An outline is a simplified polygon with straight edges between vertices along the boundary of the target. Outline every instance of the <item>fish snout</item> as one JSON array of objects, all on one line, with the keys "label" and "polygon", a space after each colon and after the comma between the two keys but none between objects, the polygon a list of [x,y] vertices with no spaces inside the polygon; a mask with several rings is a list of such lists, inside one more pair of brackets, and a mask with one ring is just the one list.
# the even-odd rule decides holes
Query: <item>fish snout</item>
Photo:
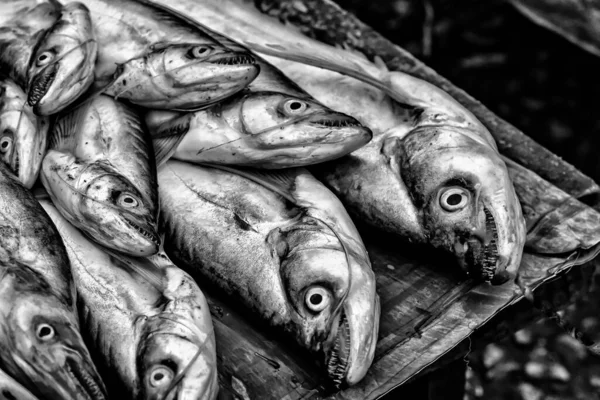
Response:
[{"label": "fish snout", "polygon": [[79,354],[67,356],[65,363],[63,368],[68,378],[68,387],[73,388],[76,393],[82,393],[83,395],[71,397],[74,399],[99,400],[103,400],[108,398],[104,384],[91,360],[86,350],[84,355]]},{"label": "fish snout", "polygon": [[363,379],[372,363],[374,358],[379,329],[380,309],[379,297],[376,292],[374,274],[370,271],[362,276],[353,275],[353,283],[337,321],[337,329],[332,329],[332,335],[325,346],[326,352],[326,370],[331,383],[337,388],[343,385],[351,386]]},{"label": "fish snout", "polygon": [[53,62],[44,68],[30,79],[27,101],[29,106],[33,107],[34,113],[40,115],[41,108],[40,101],[44,98],[55,79],[59,68],[59,63]]},{"label": "fish snout", "polygon": [[151,216],[147,216],[146,218],[132,218],[132,216],[124,216],[124,220],[128,228],[128,237],[121,242],[123,249],[118,249],[132,255],[145,257],[153,255],[157,253],[161,244],[156,219]]}]

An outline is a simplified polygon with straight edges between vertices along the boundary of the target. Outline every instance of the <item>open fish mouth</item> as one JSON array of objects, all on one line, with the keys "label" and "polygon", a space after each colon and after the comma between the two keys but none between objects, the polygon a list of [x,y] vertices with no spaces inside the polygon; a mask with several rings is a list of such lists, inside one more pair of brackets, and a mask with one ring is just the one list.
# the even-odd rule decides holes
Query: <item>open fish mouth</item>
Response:
[{"label": "open fish mouth", "polygon": [[361,123],[355,119],[347,116],[332,116],[322,117],[318,116],[310,119],[310,124],[326,127],[340,128],[347,127],[362,127]]},{"label": "open fish mouth", "polygon": [[77,362],[68,357],[65,366],[65,371],[79,387],[83,393],[85,393],[90,400],[102,400],[106,399],[103,391],[99,384],[95,380],[84,368],[80,368]]},{"label": "open fish mouth", "polygon": [[247,54],[238,53],[232,56],[223,56],[216,59],[210,60],[211,63],[221,65],[252,65],[256,64],[255,58]]},{"label": "open fish mouth", "polygon": [[142,235],[148,239],[150,241],[158,246],[160,246],[160,240],[157,234],[156,234],[145,229],[126,218],[125,219],[126,223],[135,229]]},{"label": "open fish mouth", "polygon": [[499,257],[497,244],[498,240],[498,233],[495,220],[490,210],[483,205],[483,209],[485,216],[485,226],[487,239],[487,243],[482,243],[478,240],[470,240],[466,243],[470,246],[466,255],[468,264],[474,275],[479,275],[484,281],[489,282],[493,281],[496,274]]},{"label": "open fish mouth", "polygon": [[344,312],[342,311],[336,338],[333,346],[326,357],[326,363],[327,373],[330,380],[329,383],[336,390],[340,388],[344,381],[349,367],[350,349],[350,327]]},{"label": "open fish mouth", "polygon": [[37,105],[41,99],[45,96],[49,89],[51,85],[54,81],[58,71],[59,65],[58,63],[53,63],[47,67],[35,76],[31,82],[29,91],[28,96],[28,102],[29,106],[33,107]]}]

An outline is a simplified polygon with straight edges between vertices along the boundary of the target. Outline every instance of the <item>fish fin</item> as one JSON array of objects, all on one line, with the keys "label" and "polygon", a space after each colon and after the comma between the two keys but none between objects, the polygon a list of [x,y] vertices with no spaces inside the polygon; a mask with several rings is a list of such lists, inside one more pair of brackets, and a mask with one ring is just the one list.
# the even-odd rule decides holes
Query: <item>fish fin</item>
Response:
[{"label": "fish fin", "polygon": [[181,117],[177,117],[160,125],[160,126],[152,136],[152,140],[153,144],[156,163],[157,168],[163,165],[175,152],[183,139],[188,132],[190,127],[191,115],[188,114]]},{"label": "fish fin", "polygon": [[77,131],[78,131],[85,117],[86,117],[90,102],[86,102],[79,107],[72,108],[69,112],[62,114],[56,121],[51,133],[48,138],[48,149],[62,150],[70,147],[72,139]]},{"label": "fish fin", "polygon": [[155,160],[157,169],[159,168],[169,160],[176,151],[178,146],[183,139],[184,135],[177,136],[173,135],[168,137],[153,139],[153,144],[155,156]]},{"label": "fish fin", "polygon": [[140,277],[148,282],[158,291],[162,293],[164,286],[164,271],[154,262],[148,258],[140,258],[128,256],[116,251],[110,249],[104,248],[107,254],[119,261],[121,266],[132,274]]},{"label": "fish fin", "polygon": [[293,203],[298,204],[299,202],[294,194],[296,181],[300,169],[296,168],[277,170],[270,170],[266,171],[250,168],[241,169],[223,165],[209,164],[202,164],[204,165],[236,174],[263,186],[273,191]]}]

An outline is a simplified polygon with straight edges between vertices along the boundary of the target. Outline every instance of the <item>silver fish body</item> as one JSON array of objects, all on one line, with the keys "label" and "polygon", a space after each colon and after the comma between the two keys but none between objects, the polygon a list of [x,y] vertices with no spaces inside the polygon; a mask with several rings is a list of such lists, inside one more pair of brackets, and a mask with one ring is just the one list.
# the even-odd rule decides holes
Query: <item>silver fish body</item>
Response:
[{"label": "silver fish body", "polygon": [[280,71],[259,58],[261,73],[244,91],[210,108],[190,114],[180,115],[168,112],[152,111],[146,115],[146,122],[153,137],[155,148],[159,148],[165,144],[176,147],[172,153],[174,159],[196,163],[210,163],[247,166],[274,169],[310,165],[338,158],[355,150],[366,144],[372,137],[370,129],[362,125],[354,118],[326,107],[300,88]]},{"label": "silver fish body", "polygon": [[141,121],[133,110],[108,96],[100,95],[89,100],[70,113],[58,119],[51,134],[49,148],[43,162],[40,177],[53,202],[68,220],[95,241],[109,248],[133,255],[144,256],[155,254],[158,250],[159,242],[156,219],[158,214],[156,179],[156,170],[150,140]]},{"label": "silver fish body", "polygon": [[239,0],[179,0],[173,7],[258,52],[271,55],[267,59],[318,100],[327,106],[353,116],[374,130],[374,139],[366,146],[322,169],[320,176],[355,216],[374,226],[399,235],[411,241],[429,244],[451,253],[465,270],[484,279],[500,283],[515,277],[520,264],[525,240],[525,220],[505,164],[489,131],[467,110],[448,94],[435,86],[399,71],[389,71],[380,63],[372,63],[363,56],[326,45],[311,39],[262,14],[251,5]]},{"label": "silver fish body", "polygon": [[40,399],[59,399],[98,400],[106,398],[104,386],[98,374],[80,334],[76,306],[76,293],[65,248],[55,227],[35,198],[6,171],[6,167],[0,165],[0,274],[0,367]]},{"label": "silver fish body", "polygon": [[[88,240],[64,218],[52,204],[45,201],[41,203],[56,225],[65,243],[72,266],[73,274],[79,297],[81,320],[90,348],[94,353],[100,369],[113,382],[120,382],[113,389],[113,395],[133,399],[171,400],[214,399],[218,393],[215,340],[210,313],[203,294],[190,276],[173,265],[165,256],[157,255],[149,259],[120,259],[112,256]],[[158,276],[156,286],[136,273],[136,266]]]},{"label": "silver fish body", "polygon": [[[520,205],[506,167],[490,135],[476,126],[453,119],[452,113],[444,109],[445,104],[440,101],[438,110],[412,110],[402,107],[378,90],[369,85],[330,71],[272,57],[267,57],[322,102],[332,107],[337,107],[372,127],[375,136],[371,143],[340,160],[314,169],[317,174],[358,218],[376,227],[406,238],[415,243],[425,243],[454,254],[460,266],[467,272],[486,280],[501,283],[515,276],[520,263],[525,240],[525,224]],[[428,88],[416,86],[415,95],[426,97]]]},{"label": "silver fish body", "polygon": [[215,35],[184,16],[177,15],[154,3],[143,0],[81,0],[90,9],[99,47],[98,61],[96,65],[96,79],[107,84],[105,93],[146,107],[164,109],[195,109],[221,100],[241,90],[255,78],[259,70],[250,52],[241,46]]},{"label": "silver fish body", "polygon": [[43,158],[46,150],[49,121],[47,117],[41,117],[34,114],[32,108],[26,104],[26,94],[17,84],[8,79],[0,79],[0,160],[6,164],[25,187],[31,188],[37,180]]},{"label": "silver fish body", "polygon": [[199,281],[208,282],[218,287],[228,295],[240,299],[243,304],[269,325],[284,332],[324,362],[328,381],[335,385],[356,383],[364,376],[373,359],[379,324],[379,299],[375,290],[375,278],[364,246],[352,222],[335,196],[306,171],[299,169],[261,174],[269,179],[274,178],[271,188],[235,173],[170,160],[159,172],[159,184],[165,232],[165,249],[170,258]]}]

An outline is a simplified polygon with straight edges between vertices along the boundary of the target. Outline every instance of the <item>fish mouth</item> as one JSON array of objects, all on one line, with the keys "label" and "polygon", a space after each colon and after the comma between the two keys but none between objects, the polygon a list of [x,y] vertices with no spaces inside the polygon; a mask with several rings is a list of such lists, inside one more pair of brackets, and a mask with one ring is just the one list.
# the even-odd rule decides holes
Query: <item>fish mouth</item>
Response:
[{"label": "fish mouth", "polygon": [[333,346],[326,356],[326,367],[330,385],[332,385],[333,389],[339,389],[345,380],[349,368],[350,350],[350,326],[348,321],[344,312],[342,310],[339,322],[339,324]]},{"label": "fish mouth", "polygon": [[28,105],[32,107],[36,106],[47,93],[51,85],[54,81],[56,77],[58,70],[59,66],[58,61],[48,66],[34,77],[31,82],[30,87],[28,94]]},{"label": "fish mouth", "polygon": [[[476,236],[472,236],[467,241],[462,244],[463,247],[459,253],[464,255],[464,260],[458,259],[467,273],[477,276],[485,282],[490,282],[494,284],[503,284],[508,278],[501,274],[496,274],[499,260],[498,245],[498,231],[494,216],[488,208],[483,205],[483,210],[485,217],[485,233],[484,237]],[[460,248],[460,245],[456,247]]]},{"label": "fish mouth", "polygon": [[236,53],[232,55],[230,54],[225,54],[218,56],[212,57],[207,61],[214,64],[223,65],[256,65],[256,59],[249,54],[245,53]]},{"label": "fish mouth", "polygon": [[86,394],[88,399],[93,400],[105,400],[106,398],[104,391],[100,384],[99,385],[91,374],[90,374],[73,359],[69,357],[66,360],[64,368],[67,374],[79,389]]},{"label": "fish mouth", "polygon": [[325,116],[321,115],[310,117],[309,121],[311,124],[329,128],[359,127],[363,127],[363,125],[357,120],[351,117],[343,115],[329,115]]},{"label": "fish mouth", "polygon": [[130,220],[126,218],[124,218],[127,224],[133,228],[150,241],[158,246],[160,246],[160,238],[155,232],[145,229],[139,225]]}]

